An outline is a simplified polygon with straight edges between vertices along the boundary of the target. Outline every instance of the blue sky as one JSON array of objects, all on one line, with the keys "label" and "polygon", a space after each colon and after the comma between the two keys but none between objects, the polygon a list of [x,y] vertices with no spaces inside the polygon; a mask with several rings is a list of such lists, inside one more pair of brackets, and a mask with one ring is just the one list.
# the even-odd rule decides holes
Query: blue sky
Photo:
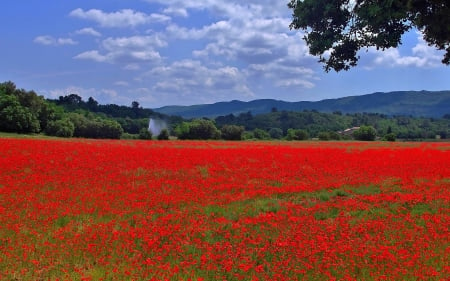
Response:
[{"label": "blue sky", "polygon": [[316,57],[310,56],[300,32],[289,30],[291,11],[287,7],[287,1],[269,0],[225,1],[219,0],[58,0],[27,1],[22,0],[2,0],[2,16],[0,20],[0,82],[12,80],[20,88],[34,91],[50,99],[74,93],[86,99],[91,96],[103,104],[111,103],[129,105],[135,100],[148,109],[168,105],[189,105],[237,99],[245,101],[264,98],[270,98],[291,101],[317,100],[385,91],[408,90],[450,90],[450,68],[440,63],[443,53],[427,46],[417,31],[411,31],[403,37],[403,45],[398,49],[390,49],[383,52],[372,49],[362,51],[359,65],[348,72],[324,72]]}]

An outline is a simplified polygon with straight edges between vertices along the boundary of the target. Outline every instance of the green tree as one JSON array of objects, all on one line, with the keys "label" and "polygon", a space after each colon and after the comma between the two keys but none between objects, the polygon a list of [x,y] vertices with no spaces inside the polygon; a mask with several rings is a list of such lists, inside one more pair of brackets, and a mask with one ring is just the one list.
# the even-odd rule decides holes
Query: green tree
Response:
[{"label": "green tree", "polygon": [[214,139],[220,139],[220,132],[215,125],[213,121],[205,119],[196,119],[190,122],[183,122],[175,128],[175,133],[179,139],[199,139],[203,140]]},{"label": "green tree", "polygon": [[358,50],[372,46],[383,50],[393,47],[397,47],[401,42],[401,36],[410,29],[414,27],[422,31],[424,39],[430,45],[434,45],[437,49],[446,51],[442,63],[450,65],[450,0],[406,0],[402,1],[384,0],[378,1],[372,0],[366,1],[358,0],[354,1],[346,0],[291,0],[288,4],[289,8],[293,10],[293,18],[289,28],[305,30],[306,34],[304,38],[311,54],[320,56],[319,62],[324,63],[325,72],[332,69],[336,71],[347,70],[356,65],[359,58],[357,54]]},{"label": "green tree", "polygon": [[219,139],[220,137],[220,132],[216,127],[213,121],[204,119],[197,119],[193,121],[190,123],[189,133],[192,139],[201,139],[205,140],[210,139]]},{"label": "green tree", "polygon": [[288,129],[287,134],[287,140],[305,140],[309,139],[309,135],[308,132],[302,129],[294,129],[290,128],[292,129]]},{"label": "green tree", "polygon": [[32,114],[31,110],[27,108],[20,105],[18,98],[14,95],[0,95],[0,131],[12,132],[23,133],[38,133],[40,130],[39,120]]},{"label": "green tree", "polygon": [[271,138],[269,133],[267,131],[257,128],[253,130],[253,134],[254,138],[262,140],[269,140]]},{"label": "green tree", "polygon": [[281,139],[283,136],[283,132],[281,128],[271,128],[268,133],[269,133],[270,137],[273,139]]},{"label": "green tree", "polygon": [[353,136],[356,140],[369,141],[374,141],[376,137],[376,129],[371,126],[361,126],[359,129],[353,132]]},{"label": "green tree", "polygon": [[49,122],[45,132],[48,135],[60,137],[64,137],[69,138],[73,136],[75,128],[74,124],[67,118],[59,120]]},{"label": "green tree", "polygon": [[174,130],[175,131],[175,135],[180,139],[189,139],[190,137],[190,123],[188,122],[182,122],[176,126]]},{"label": "green tree", "polygon": [[327,141],[331,139],[330,133],[328,132],[320,132],[318,135],[319,140]]},{"label": "green tree", "polygon": [[168,129],[162,129],[160,133],[157,137],[158,140],[169,140],[169,133]]},{"label": "green tree", "polygon": [[384,135],[383,140],[393,142],[397,141],[396,140],[396,135],[393,133],[386,133],[388,134]]},{"label": "green tree", "polygon": [[139,132],[139,139],[147,140],[151,140],[152,138],[152,132],[147,128],[142,128]]},{"label": "green tree", "polygon": [[221,135],[224,140],[241,140],[242,138],[242,133],[244,132],[244,128],[243,126],[231,125],[224,125],[221,129]]}]

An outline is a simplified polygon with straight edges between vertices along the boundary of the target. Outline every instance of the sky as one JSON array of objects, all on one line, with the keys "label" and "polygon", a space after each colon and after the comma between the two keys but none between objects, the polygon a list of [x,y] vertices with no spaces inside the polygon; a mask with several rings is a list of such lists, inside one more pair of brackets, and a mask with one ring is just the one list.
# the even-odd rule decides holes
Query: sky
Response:
[{"label": "sky", "polygon": [[358,66],[348,71],[326,73],[316,57],[310,56],[301,31],[290,30],[292,10],[287,8],[287,0],[100,0],[1,0],[2,15],[0,22],[0,82],[13,81],[19,89],[33,90],[39,94],[52,99],[71,94],[77,94],[85,100],[92,97],[102,104],[130,105],[137,100],[142,107],[153,108],[169,105],[190,105],[235,100],[247,101],[266,98],[290,101],[313,101],[380,92],[411,90],[450,90],[450,68],[440,63],[444,53],[426,45],[418,31],[414,30],[404,35],[400,48],[377,51],[372,48],[361,51],[361,59]]}]

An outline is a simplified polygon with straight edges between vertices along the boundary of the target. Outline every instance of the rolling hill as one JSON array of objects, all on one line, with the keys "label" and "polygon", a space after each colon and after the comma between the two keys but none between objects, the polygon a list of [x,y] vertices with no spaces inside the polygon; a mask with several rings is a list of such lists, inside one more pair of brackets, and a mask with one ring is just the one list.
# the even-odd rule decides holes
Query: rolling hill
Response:
[{"label": "rolling hill", "polygon": [[271,111],[275,108],[279,111],[285,110],[290,111],[316,110],[320,112],[332,112],[339,111],[343,113],[355,113],[359,112],[376,113],[391,115],[405,115],[429,117],[440,117],[450,113],[450,91],[398,91],[394,92],[380,92],[358,96],[351,96],[334,99],[329,99],[313,102],[309,101],[289,102],[271,99],[262,99],[246,102],[235,100],[227,102],[219,102],[212,104],[204,104],[188,106],[168,106],[152,109],[157,112],[170,115],[177,115],[186,118],[193,118],[206,117],[213,118],[219,116],[231,114],[237,115],[241,113],[245,113],[249,111],[253,114],[267,113]]}]

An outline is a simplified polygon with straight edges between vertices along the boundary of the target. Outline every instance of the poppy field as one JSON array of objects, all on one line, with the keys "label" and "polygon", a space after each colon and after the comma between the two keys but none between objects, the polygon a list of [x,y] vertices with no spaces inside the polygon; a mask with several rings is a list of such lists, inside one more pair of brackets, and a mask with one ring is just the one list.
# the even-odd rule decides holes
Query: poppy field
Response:
[{"label": "poppy field", "polygon": [[450,273],[450,143],[312,142],[245,142],[66,140],[51,140],[0,138],[0,280],[281,280],[449,280]]}]

